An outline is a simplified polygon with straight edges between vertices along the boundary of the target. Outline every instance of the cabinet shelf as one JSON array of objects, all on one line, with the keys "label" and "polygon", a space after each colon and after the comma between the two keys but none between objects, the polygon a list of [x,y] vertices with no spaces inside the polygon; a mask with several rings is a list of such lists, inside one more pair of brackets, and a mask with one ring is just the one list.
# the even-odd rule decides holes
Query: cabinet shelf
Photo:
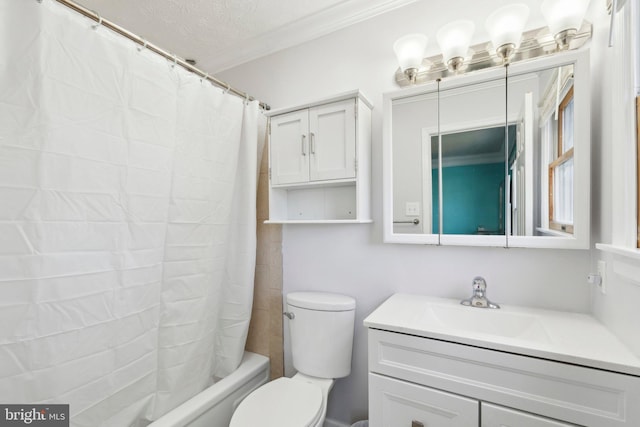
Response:
[{"label": "cabinet shelf", "polygon": [[266,224],[362,224],[373,223],[373,220],[362,220],[354,219],[352,220],[349,219],[345,220],[267,220],[263,222]]},{"label": "cabinet shelf", "polygon": [[274,189],[283,190],[292,190],[308,188],[333,187],[337,187],[355,185],[357,179],[353,178],[352,179],[334,180],[320,181],[299,183],[276,185],[270,186]]}]

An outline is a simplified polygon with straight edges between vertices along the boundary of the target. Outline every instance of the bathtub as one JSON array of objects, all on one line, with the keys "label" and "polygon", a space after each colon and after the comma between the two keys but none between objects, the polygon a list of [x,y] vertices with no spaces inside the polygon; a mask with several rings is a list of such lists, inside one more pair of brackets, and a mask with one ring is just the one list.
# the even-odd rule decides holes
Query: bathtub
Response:
[{"label": "bathtub", "polygon": [[269,359],[264,356],[245,351],[241,364],[237,370],[190,399],[152,423],[147,427],[227,427],[234,411],[241,401],[251,392],[269,380]]}]

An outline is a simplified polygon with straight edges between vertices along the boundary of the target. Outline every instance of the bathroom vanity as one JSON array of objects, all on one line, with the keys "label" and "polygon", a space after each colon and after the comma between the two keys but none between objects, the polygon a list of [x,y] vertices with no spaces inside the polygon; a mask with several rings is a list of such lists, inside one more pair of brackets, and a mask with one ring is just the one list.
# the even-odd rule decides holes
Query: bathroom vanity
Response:
[{"label": "bathroom vanity", "polygon": [[586,426],[593,427],[640,426],[640,359],[629,351],[618,339],[593,317],[583,314],[510,306],[495,310],[462,306],[455,300],[403,294],[395,294],[387,300],[364,320],[364,325],[369,328],[369,414],[371,427],[429,427],[433,426],[532,427]]}]

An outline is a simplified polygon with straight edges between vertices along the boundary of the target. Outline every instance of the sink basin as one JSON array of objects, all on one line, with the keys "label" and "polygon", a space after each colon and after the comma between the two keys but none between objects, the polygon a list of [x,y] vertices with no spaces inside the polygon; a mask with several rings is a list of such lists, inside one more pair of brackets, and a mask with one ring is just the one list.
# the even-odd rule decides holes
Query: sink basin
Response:
[{"label": "sink basin", "polygon": [[454,329],[474,334],[490,335],[508,338],[528,340],[535,340],[539,342],[550,342],[549,337],[537,316],[527,313],[521,313],[500,309],[483,309],[451,304],[444,305],[435,303],[428,306],[424,313],[426,322],[437,322],[440,327]]},{"label": "sink basin", "polygon": [[640,357],[632,352],[614,335],[596,319],[586,314],[502,304],[500,309],[486,309],[460,305],[460,300],[409,294],[394,294],[371,313],[362,323],[369,328],[452,342],[580,365],[640,376]]}]

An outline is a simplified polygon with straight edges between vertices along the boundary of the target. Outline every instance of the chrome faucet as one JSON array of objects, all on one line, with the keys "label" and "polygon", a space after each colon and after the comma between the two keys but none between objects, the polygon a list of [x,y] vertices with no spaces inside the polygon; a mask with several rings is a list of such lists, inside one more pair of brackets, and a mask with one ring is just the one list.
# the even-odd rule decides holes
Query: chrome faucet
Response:
[{"label": "chrome faucet", "polygon": [[486,287],[487,287],[485,279],[482,277],[478,276],[473,279],[472,284],[473,293],[472,297],[461,301],[460,303],[463,305],[481,308],[487,308],[498,309],[501,307],[497,304],[493,303],[486,298]]}]

